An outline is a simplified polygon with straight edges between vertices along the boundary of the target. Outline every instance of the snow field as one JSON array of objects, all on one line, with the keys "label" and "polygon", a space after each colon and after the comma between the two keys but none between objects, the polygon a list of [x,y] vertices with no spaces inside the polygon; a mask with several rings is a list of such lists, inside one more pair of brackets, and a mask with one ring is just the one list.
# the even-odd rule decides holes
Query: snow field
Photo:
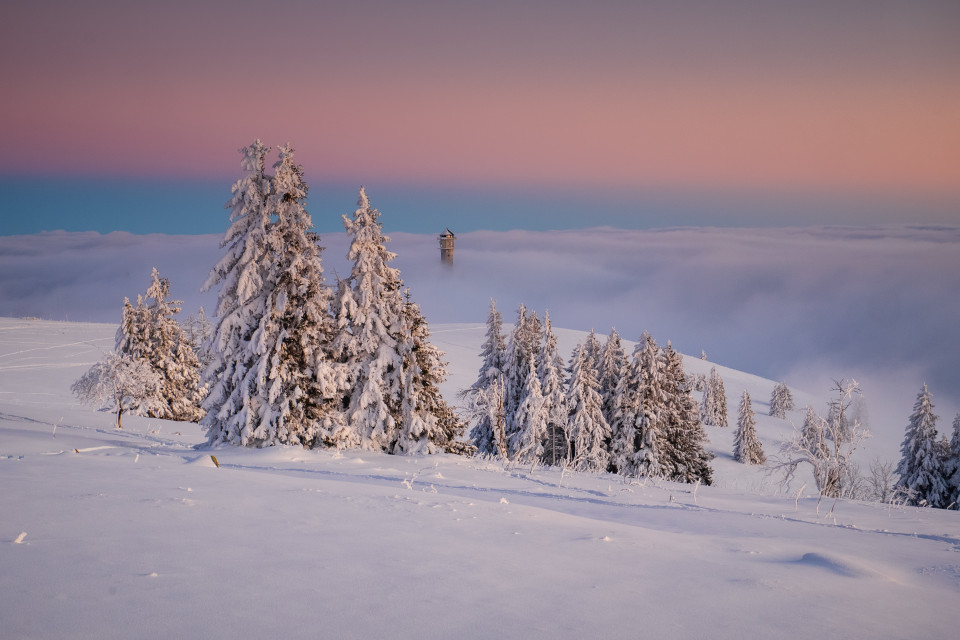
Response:
[{"label": "snow field", "polygon": [[[441,455],[400,457],[356,450],[193,448],[205,440],[197,425],[126,416],[122,432],[112,428],[113,415],[84,408],[69,393],[69,384],[111,347],[115,326],[0,319],[0,544],[0,617],[4,638],[336,637],[505,638],[662,637],[681,638],[952,637],[960,594],[960,523],[955,512],[802,497],[775,493],[776,480],[732,460],[733,428],[707,427],[718,486],[701,487]],[[449,400],[475,378],[483,325],[432,326],[434,342],[447,353],[452,376],[442,391]],[[725,382],[732,426],[739,394],[747,388],[754,397],[757,431],[769,456],[792,431],[788,423],[765,415],[772,382],[717,367]],[[569,354],[578,332],[559,332],[561,353]],[[688,373],[712,364],[687,357]],[[795,392],[798,408],[808,402]]]}]

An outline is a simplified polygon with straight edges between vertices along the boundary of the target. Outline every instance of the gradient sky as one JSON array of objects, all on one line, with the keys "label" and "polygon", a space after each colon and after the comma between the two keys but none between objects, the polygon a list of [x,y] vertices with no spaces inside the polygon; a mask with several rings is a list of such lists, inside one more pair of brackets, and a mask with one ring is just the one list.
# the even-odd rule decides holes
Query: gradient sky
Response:
[{"label": "gradient sky", "polygon": [[[716,225],[903,222],[960,223],[960,1],[891,1],[884,0],[673,2],[531,0],[527,1],[187,1],[14,1],[5,3],[0,22],[0,197],[5,203],[0,233],[26,233],[48,228],[208,233],[225,227],[222,205],[238,172],[237,148],[257,137],[272,145],[292,141],[313,188],[311,211],[332,206],[331,224],[352,208],[356,186],[366,183],[379,209],[396,211],[398,229],[418,232],[441,224],[448,210],[458,229],[526,227]],[[10,222],[25,207],[34,212],[30,224]]]}]

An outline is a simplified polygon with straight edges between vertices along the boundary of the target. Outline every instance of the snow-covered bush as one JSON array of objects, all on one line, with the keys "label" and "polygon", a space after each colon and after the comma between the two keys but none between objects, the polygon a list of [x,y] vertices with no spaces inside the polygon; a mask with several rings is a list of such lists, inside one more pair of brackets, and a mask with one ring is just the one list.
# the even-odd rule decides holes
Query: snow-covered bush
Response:
[{"label": "snow-covered bush", "polygon": [[117,418],[116,428],[122,428],[121,418],[124,411],[132,411],[140,415],[148,415],[162,409],[166,403],[161,392],[161,378],[154,368],[142,359],[126,354],[110,353],[105,360],[95,364],[71,386],[71,391],[85,404],[89,404],[102,408],[115,409]]}]

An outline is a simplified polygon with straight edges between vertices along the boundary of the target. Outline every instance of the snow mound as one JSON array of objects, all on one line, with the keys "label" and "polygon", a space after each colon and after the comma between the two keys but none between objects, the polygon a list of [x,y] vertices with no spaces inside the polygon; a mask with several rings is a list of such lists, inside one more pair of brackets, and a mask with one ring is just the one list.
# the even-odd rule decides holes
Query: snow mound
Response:
[{"label": "snow mound", "polygon": [[799,564],[824,569],[836,575],[852,578],[857,578],[878,577],[878,573],[848,558],[842,558],[835,556],[814,552],[810,552],[805,554],[796,562]]}]

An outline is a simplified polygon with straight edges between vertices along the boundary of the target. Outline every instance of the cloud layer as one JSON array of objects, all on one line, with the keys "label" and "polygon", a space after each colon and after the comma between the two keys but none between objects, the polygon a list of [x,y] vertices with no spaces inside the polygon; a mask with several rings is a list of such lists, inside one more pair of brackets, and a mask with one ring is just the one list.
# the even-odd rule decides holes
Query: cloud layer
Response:
[{"label": "cloud layer", "polygon": [[[459,235],[453,268],[441,267],[436,236],[396,233],[390,245],[404,279],[431,322],[483,322],[492,297],[510,323],[520,302],[540,311],[548,308],[557,327],[605,332],[614,325],[625,338],[634,339],[644,330],[692,355],[705,350],[714,362],[774,379],[787,378],[791,384],[824,385],[830,377],[863,377],[873,422],[904,426],[920,384],[925,380],[936,396],[946,429],[960,403],[960,334],[956,329],[960,313],[960,228],[889,227],[817,229],[727,229],[699,228],[646,231],[606,229],[542,232],[474,232]],[[28,236],[0,237],[0,315],[118,323],[122,299],[145,291],[153,265],[173,281],[173,295],[185,300],[184,313],[214,308],[215,294],[198,290],[220,254],[218,236],[177,236],[54,232]],[[324,234],[327,280],[349,273],[345,234]]]}]

